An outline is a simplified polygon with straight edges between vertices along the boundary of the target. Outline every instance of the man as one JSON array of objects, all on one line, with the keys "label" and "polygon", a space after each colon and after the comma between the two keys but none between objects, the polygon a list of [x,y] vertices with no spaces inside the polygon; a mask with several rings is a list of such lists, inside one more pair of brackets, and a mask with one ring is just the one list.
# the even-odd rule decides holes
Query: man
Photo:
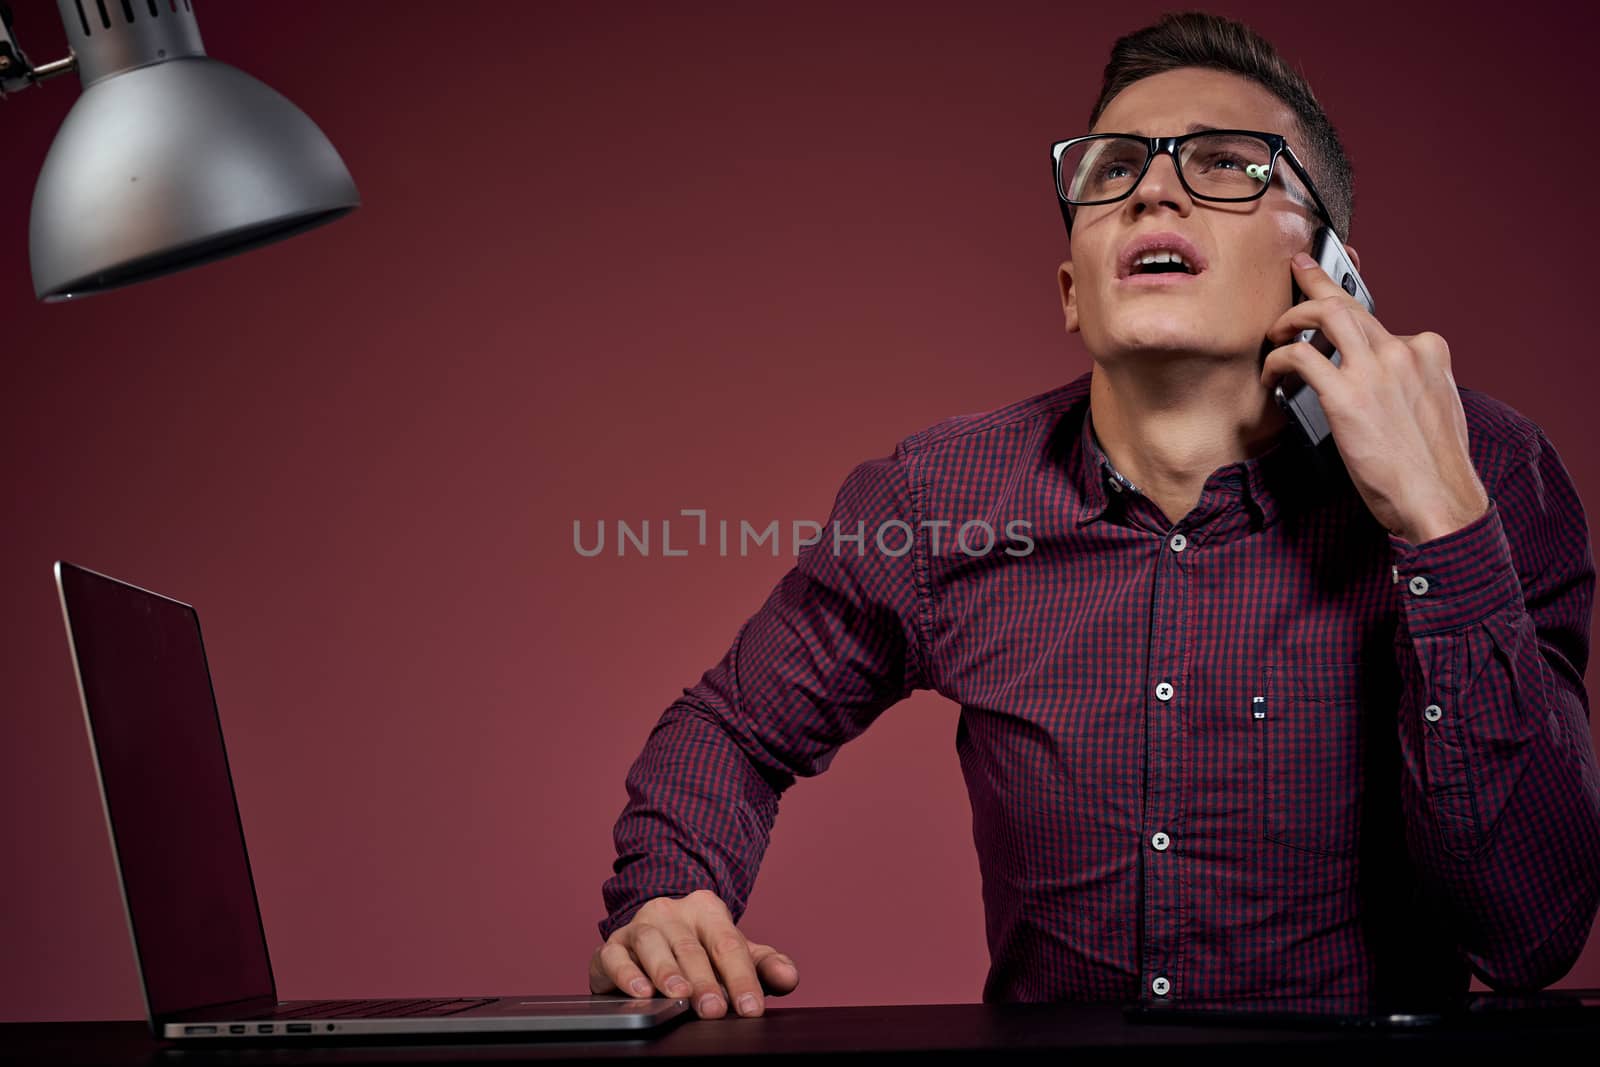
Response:
[{"label": "man", "polygon": [[[983,999],[1380,995],[1395,990],[1464,991],[1474,972],[1495,989],[1541,988],[1565,974],[1581,951],[1600,901],[1600,773],[1589,736],[1584,681],[1595,576],[1584,513],[1561,461],[1540,428],[1502,403],[1454,384],[1445,340],[1433,332],[1396,337],[1317,267],[1300,261],[1319,225],[1349,235],[1350,169],[1333,128],[1301,78],[1255,33],[1227,19],[1185,12],[1117,41],[1090,131],[1137,138],[1062,145],[1058,187],[1073,246],[1059,273],[1067,331],[1082,332],[1094,369],[1066,386],[989,413],[944,420],[847,476],[821,541],[807,547],[721,661],[665,712],[630,772],[590,990],[692,997],[700,1016],[753,1015],[799,982],[793,959],[737,930],[784,789],[825,769],[838,748],[914,689],[931,688],[962,705],[957,750],[972,802],[992,962]],[[1334,465],[1315,463],[1269,392],[1290,371],[1320,397],[1338,449]],[[1253,157],[1214,137],[1175,138],[1209,128],[1264,133]],[[1339,366],[1293,337],[1320,328],[1342,353]],[[1291,307],[1291,279],[1307,297]]]}]

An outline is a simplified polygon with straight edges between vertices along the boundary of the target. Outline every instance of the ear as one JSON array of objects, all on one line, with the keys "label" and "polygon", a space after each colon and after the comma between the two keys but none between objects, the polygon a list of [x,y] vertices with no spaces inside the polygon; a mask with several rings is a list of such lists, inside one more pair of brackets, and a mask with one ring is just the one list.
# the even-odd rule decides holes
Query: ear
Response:
[{"label": "ear", "polygon": [[1058,283],[1061,291],[1062,303],[1066,331],[1070,333],[1079,331],[1078,310],[1072,272],[1073,266],[1071,259],[1061,263],[1058,269]]},{"label": "ear", "polygon": [[1359,273],[1361,269],[1359,255],[1354,247],[1346,244],[1345,249],[1357,271]]}]

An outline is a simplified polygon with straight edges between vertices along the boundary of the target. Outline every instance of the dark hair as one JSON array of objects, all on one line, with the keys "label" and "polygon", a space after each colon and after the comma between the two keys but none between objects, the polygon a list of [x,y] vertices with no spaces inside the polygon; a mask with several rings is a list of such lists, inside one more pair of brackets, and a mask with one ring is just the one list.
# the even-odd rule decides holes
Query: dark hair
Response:
[{"label": "dark hair", "polygon": [[1234,73],[1255,81],[1284,102],[1296,116],[1301,140],[1312,157],[1302,161],[1313,176],[1341,240],[1348,240],[1354,206],[1353,171],[1337,132],[1302,75],[1289,64],[1268,41],[1241,22],[1199,11],[1167,12],[1156,23],[1116,39],[1106,68],[1100,95],[1091,113],[1089,124],[1091,130],[1113,97],[1140,79],[1179,68],[1202,67]]}]

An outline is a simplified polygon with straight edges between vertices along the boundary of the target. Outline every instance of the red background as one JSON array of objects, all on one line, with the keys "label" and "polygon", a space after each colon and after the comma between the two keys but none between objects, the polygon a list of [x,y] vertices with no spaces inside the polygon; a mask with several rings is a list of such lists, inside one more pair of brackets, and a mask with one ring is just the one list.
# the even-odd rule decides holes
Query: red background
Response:
[{"label": "red background", "polygon": [[[660,712],[722,654],[793,556],[579,557],[572,522],[666,520],[693,506],[730,521],[822,520],[849,467],[929,423],[1050,389],[1091,366],[1077,336],[1064,335],[1054,273],[1067,248],[1046,168],[1049,142],[1084,131],[1112,40],[1158,16],[1163,4],[300,3],[200,4],[207,50],[270,83],[319,122],[357,178],[365,206],[335,225],[219,264],[65,306],[34,303],[26,259],[33,177],[78,88],[66,77],[0,102],[0,471],[6,508],[0,553],[0,1010],[15,1019],[138,1017],[143,1011],[49,566],[60,557],[184,598],[200,608],[280,991],[288,997],[583,991],[627,768]],[[1445,335],[1459,381],[1505,400],[1547,429],[1588,501],[1600,500],[1600,453],[1592,442],[1596,150],[1591,9],[1528,3],[1477,20],[1470,5],[1288,5],[1274,1],[1213,6],[1258,28],[1305,71],[1348,143],[1360,190],[1352,238],[1388,329]],[[787,796],[743,929],[800,961],[797,1005],[977,1001],[987,961],[969,810],[953,750],[957,707],[919,693]],[[18,34],[37,63],[65,53],[50,0],[14,0]],[[1565,984],[1600,984],[1594,942]]]}]

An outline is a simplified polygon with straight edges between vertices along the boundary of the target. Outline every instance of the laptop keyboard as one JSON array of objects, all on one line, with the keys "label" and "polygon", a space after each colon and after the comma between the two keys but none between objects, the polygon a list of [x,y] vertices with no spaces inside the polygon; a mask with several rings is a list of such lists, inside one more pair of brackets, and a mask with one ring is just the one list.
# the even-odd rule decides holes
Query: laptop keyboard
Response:
[{"label": "laptop keyboard", "polygon": [[448,1016],[492,1003],[496,998],[464,999],[333,1000],[310,1002],[249,1017],[252,1020],[314,1019],[392,1018],[412,1018]]}]

